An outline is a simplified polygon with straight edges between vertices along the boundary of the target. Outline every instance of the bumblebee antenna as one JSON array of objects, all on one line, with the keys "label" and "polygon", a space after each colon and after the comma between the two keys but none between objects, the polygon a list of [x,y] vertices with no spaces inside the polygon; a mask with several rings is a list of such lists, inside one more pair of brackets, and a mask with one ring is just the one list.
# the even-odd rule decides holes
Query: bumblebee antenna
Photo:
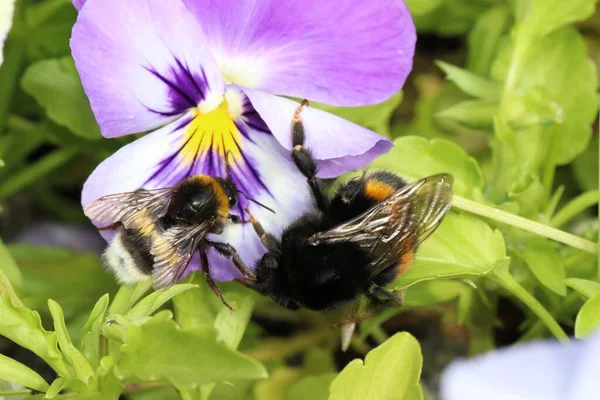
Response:
[{"label": "bumblebee antenna", "polygon": [[274,210],[267,206],[250,197],[246,194],[243,192],[239,190],[237,190],[239,194],[242,194],[247,200],[252,202],[269,211],[273,213],[273,214],[277,214],[276,213]]},{"label": "bumblebee antenna", "polygon": [[231,173],[229,161],[229,155],[232,153],[231,150],[227,150],[225,157],[225,171],[228,179],[231,180]]}]

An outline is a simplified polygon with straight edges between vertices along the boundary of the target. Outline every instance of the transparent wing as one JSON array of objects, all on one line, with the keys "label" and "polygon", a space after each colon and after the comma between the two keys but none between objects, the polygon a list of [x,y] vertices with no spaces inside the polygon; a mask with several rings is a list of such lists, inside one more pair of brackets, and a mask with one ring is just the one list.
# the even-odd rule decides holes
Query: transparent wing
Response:
[{"label": "transparent wing", "polygon": [[407,185],[396,192],[386,200],[374,206],[359,216],[330,230],[315,234],[310,240],[314,245],[347,242],[355,243],[370,254],[371,263],[368,267],[373,277],[386,268],[398,262],[404,254],[414,249],[435,231],[451,206],[453,177],[449,174],[440,174],[424,178]]},{"label": "transparent wing", "polygon": [[110,195],[105,196],[87,205],[84,209],[84,214],[94,221],[101,221],[107,225],[111,225],[116,223],[120,223],[126,228],[143,228],[139,225],[150,223],[166,214],[170,200],[177,187],[171,187],[152,190],[140,190],[133,192],[129,192]]},{"label": "transparent wing", "polygon": [[174,226],[162,232],[158,236],[153,242],[151,252],[154,257],[153,275],[154,281],[154,287],[157,289],[164,287],[170,286],[180,279],[181,276],[187,267],[200,242],[211,229],[215,223],[214,219],[205,221],[201,224],[192,226]]}]

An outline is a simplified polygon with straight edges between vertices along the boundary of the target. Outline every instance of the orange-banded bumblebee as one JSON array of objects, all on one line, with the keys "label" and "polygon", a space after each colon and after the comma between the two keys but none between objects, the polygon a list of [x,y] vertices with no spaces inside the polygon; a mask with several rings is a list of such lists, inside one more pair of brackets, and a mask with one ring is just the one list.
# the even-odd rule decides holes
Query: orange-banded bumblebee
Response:
[{"label": "orange-banded bumblebee", "polygon": [[[207,250],[212,247],[221,254],[229,258],[242,274],[249,277],[254,277],[253,273],[242,261],[233,247],[226,243],[208,240],[205,236],[209,233],[221,234],[228,220],[234,223],[244,222],[238,217],[229,213],[231,207],[237,205],[238,190],[232,180],[204,175],[193,175],[176,186],[152,190],[142,190],[105,196],[93,202],[85,207],[85,214],[92,220],[108,221],[109,226],[100,229],[119,229],[103,255],[103,261],[120,282],[128,284],[152,278],[156,289],[172,285],[181,277],[195,252],[199,250],[202,269],[206,280],[214,292],[225,302],[220,291],[210,275],[207,254]],[[270,210],[269,208],[246,196],[246,198]]]},{"label": "orange-banded bumblebee", "polygon": [[368,172],[351,180],[340,187],[331,199],[322,193],[322,182],[316,177],[317,165],[310,152],[304,145],[304,132],[300,115],[304,102],[296,113],[292,126],[293,160],[308,182],[317,205],[317,210],[305,214],[285,229],[280,240],[265,232],[259,222],[248,213],[258,234],[268,251],[258,262],[256,279],[241,279],[242,282],[286,307],[293,309],[304,307],[315,310],[335,309],[348,302],[354,301],[362,294],[382,302],[398,299],[395,295],[384,288],[412,264],[417,248],[439,225],[451,206],[453,177],[448,174],[434,175],[409,184],[391,172]]}]

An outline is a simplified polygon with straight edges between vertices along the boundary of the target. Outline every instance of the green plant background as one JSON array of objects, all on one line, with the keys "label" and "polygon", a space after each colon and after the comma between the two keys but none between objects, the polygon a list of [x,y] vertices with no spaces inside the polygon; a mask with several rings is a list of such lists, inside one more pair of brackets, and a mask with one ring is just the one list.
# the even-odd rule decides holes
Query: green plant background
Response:
[{"label": "green plant background", "polygon": [[598,63],[600,55],[600,15],[593,0],[407,0],[419,32],[415,68],[403,92],[376,106],[345,109],[314,104],[394,139],[395,149],[375,161],[372,167],[389,169],[414,180],[440,171],[453,173],[457,198],[449,215],[432,237],[421,246],[415,265],[392,285],[406,291],[405,306],[387,309],[359,324],[347,354],[340,351],[340,334],[327,315],[287,311],[232,282],[220,285],[236,312],[227,311],[199,277],[193,275],[168,290],[152,293],[149,282],[119,289],[102,268],[97,254],[13,242],[20,232],[35,226],[42,219],[89,226],[78,201],[82,183],[98,163],[134,138],[102,139],[70,55],[69,36],[77,14],[68,0],[19,0],[0,75],[0,199],[2,203],[0,255],[0,337],[0,394],[19,398],[168,400],[173,399],[435,399],[440,368],[458,356],[472,356],[504,346],[540,338],[584,338],[600,325],[600,288],[598,256]]}]

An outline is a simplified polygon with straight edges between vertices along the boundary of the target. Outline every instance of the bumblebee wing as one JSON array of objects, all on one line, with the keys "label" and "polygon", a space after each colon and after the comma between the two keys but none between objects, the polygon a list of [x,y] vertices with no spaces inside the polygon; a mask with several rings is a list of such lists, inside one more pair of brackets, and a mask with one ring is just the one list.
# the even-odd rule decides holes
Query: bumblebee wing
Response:
[{"label": "bumblebee wing", "polygon": [[201,224],[192,226],[174,226],[164,231],[153,241],[151,251],[154,257],[153,274],[155,289],[170,286],[176,282],[181,276],[188,265],[200,242],[214,225],[214,220],[207,220]]},{"label": "bumblebee wing", "polygon": [[347,242],[355,243],[370,254],[371,263],[368,267],[372,277],[398,262],[404,254],[415,250],[417,246],[433,233],[451,206],[453,177],[449,174],[440,174],[424,178],[406,185],[384,201],[374,206],[359,216],[330,230],[315,234],[310,240],[314,245]]},{"label": "bumblebee wing", "polygon": [[138,190],[133,192],[129,192],[109,195],[103,197],[89,204],[84,208],[84,212],[91,220],[102,221],[109,225],[117,223],[121,223],[125,228],[142,228],[141,224],[152,222],[166,214],[170,200],[177,187],[170,187],[152,190]]}]

